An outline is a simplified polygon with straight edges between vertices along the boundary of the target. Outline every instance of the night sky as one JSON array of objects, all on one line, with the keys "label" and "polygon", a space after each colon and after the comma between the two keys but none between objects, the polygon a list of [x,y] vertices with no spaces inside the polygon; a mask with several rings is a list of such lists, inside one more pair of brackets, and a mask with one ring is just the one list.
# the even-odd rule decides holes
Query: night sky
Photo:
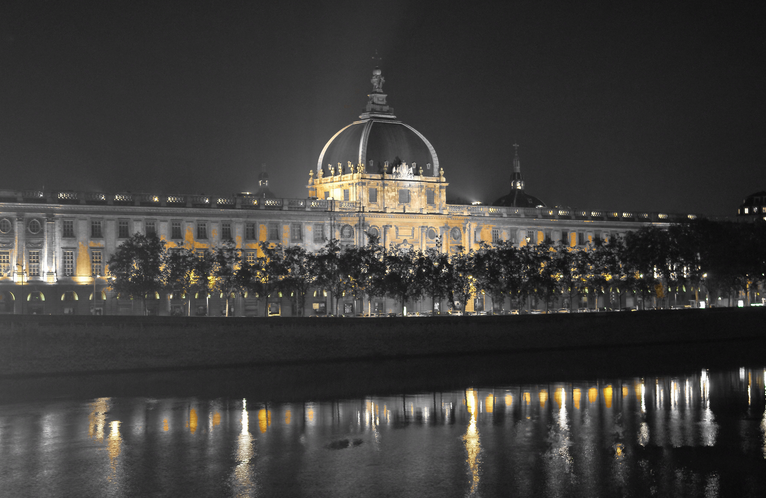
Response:
[{"label": "night sky", "polygon": [[527,191],[549,204],[591,209],[684,212],[731,216],[746,195],[766,188],[766,26],[757,2],[460,2],[340,2],[24,2],[0,5],[0,189],[83,190],[225,194],[256,189],[260,164],[269,172],[272,191],[279,197],[307,197],[306,180],[328,138],[358,117],[366,103],[372,69],[379,64],[386,80],[384,89],[397,117],[423,133],[435,147],[449,184],[449,196],[490,203],[508,192],[514,141],[518,144]]}]

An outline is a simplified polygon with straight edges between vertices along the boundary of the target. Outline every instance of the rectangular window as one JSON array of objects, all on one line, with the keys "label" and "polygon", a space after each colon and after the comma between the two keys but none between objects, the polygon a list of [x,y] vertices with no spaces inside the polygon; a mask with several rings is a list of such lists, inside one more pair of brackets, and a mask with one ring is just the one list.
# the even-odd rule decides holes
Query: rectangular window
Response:
[{"label": "rectangular window", "polygon": [[245,254],[245,261],[248,265],[252,265],[251,266],[255,264],[256,255],[255,251],[247,251]]},{"label": "rectangular window", "polygon": [[562,230],[561,235],[561,240],[562,244],[566,247],[570,247],[570,240],[569,231],[565,230]]},{"label": "rectangular window", "polygon": [[528,230],[526,235],[527,243],[530,244],[536,244],[535,234],[535,230]]},{"label": "rectangular window", "polygon": [[372,203],[377,203],[378,201],[378,195],[377,188],[370,188],[368,192],[369,202]]},{"label": "rectangular window", "polygon": [[349,201],[349,191],[348,189],[344,189],[343,192],[343,200],[345,201]]},{"label": "rectangular window", "polygon": [[407,189],[399,189],[398,194],[399,192],[399,203],[402,204],[409,204],[410,200],[410,191]]},{"label": "rectangular window", "polygon": [[316,224],[315,223],[313,232],[314,236],[314,241],[315,243],[319,243],[324,242],[325,239],[324,234],[324,224]]},{"label": "rectangular window", "polygon": [[183,238],[181,225],[181,221],[172,221],[171,224],[171,239],[177,239],[175,240],[181,239]]},{"label": "rectangular window", "polygon": [[93,250],[91,253],[91,271],[92,275],[97,276],[103,276],[104,274],[103,269],[102,250]]},{"label": "rectangular window", "polygon": [[224,240],[233,240],[231,226],[231,222],[225,221],[221,223],[221,239]]},{"label": "rectangular window", "polygon": [[330,192],[326,191],[324,193],[324,199],[327,200],[329,199],[329,193]]},{"label": "rectangular window", "polygon": [[552,243],[552,230],[550,229],[546,229],[544,232],[544,241],[549,244]]},{"label": "rectangular window", "polygon": [[66,238],[73,238],[75,237],[74,230],[74,221],[72,220],[64,220],[63,223],[63,232],[62,236]]},{"label": "rectangular window", "polygon": [[206,222],[197,222],[197,237],[195,237],[199,240],[204,240],[208,238],[207,231],[207,226]]},{"label": "rectangular window", "polygon": [[587,241],[585,232],[578,232],[577,235],[578,240],[577,243],[580,246],[585,246]]},{"label": "rectangular window", "polygon": [[63,253],[63,273],[65,277],[69,277],[74,276],[75,269],[74,262],[74,251],[66,250]]},{"label": "rectangular window", "polygon": [[29,251],[29,277],[40,277],[40,251],[34,250],[36,251]]},{"label": "rectangular window", "polygon": [[0,251],[0,276],[10,276],[10,251]]},{"label": "rectangular window", "polygon": [[102,221],[100,220],[91,220],[91,238],[103,238],[102,225]]},{"label": "rectangular window", "polygon": [[500,240],[500,231],[499,229],[493,228],[491,233],[492,239],[492,243],[495,244],[499,242]]},{"label": "rectangular window", "polygon": [[293,223],[291,226],[291,242],[301,242],[302,240],[302,225],[299,223]]},{"label": "rectangular window", "polygon": [[429,205],[433,205],[435,204],[434,199],[435,198],[434,191],[430,189],[429,188],[426,192],[427,204]]},{"label": "rectangular window", "polygon": [[119,220],[118,223],[118,238],[130,238],[129,222],[128,220]]},{"label": "rectangular window", "polygon": [[269,223],[268,228],[268,239],[274,241],[280,241],[279,227],[278,223]]},{"label": "rectangular window", "polygon": [[145,221],[145,233],[147,237],[154,237],[157,235],[156,226],[156,222],[152,220],[148,220],[150,221]]},{"label": "rectangular window", "polygon": [[246,222],[246,229],[245,238],[248,240],[257,240],[256,233],[256,223],[252,222],[248,222],[247,224]]}]

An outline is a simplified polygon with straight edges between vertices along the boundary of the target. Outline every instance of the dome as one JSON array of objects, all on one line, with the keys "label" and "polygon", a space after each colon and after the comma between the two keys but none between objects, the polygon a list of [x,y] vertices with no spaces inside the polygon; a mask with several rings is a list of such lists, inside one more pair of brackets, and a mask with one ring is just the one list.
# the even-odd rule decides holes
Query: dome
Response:
[{"label": "dome", "polygon": [[546,207],[545,203],[538,198],[534,196],[527,194],[523,190],[513,189],[510,193],[497,200],[492,204],[495,206],[520,207],[524,208],[528,207],[532,208],[539,207]]},{"label": "dome", "polygon": [[417,168],[423,168],[423,176],[439,176],[439,166],[438,157],[431,143],[420,133],[412,127],[397,120],[374,118],[370,117],[350,124],[339,131],[328,141],[319,157],[317,171],[324,167],[324,174],[329,174],[329,164],[335,169],[340,162],[344,173],[348,173],[347,167],[350,161],[352,165],[365,164],[366,173],[381,173],[387,161],[389,170],[400,163],[415,164]]},{"label": "dome", "polygon": [[513,163],[513,168],[510,180],[510,184],[511,188],[510,193],[500,198],[493,203],[493,206],[500,206],[526,208],[546,207],[546,204],[538,198],[525,192],[525,183],[521,173],[520,160],[518,154],[518,144],[514,144],[515,152]]},{"label": "dome", "polygon": [[401,163],[416,164],[416,170],[422,168],[424,176],[439,177],[439,162],[435,150],[429,141],[419,132],[412,127],[396,119],[391,108],[386,101],[387,96],[382,90],[384,79],[379,68],[375,68],[372,79],[373,91],[368,95],[369,100],[359,120],[348,125],[336,133],[327,143],[320,154],[317,164],[317,172],[330,173],[329,166],[337,170],[339,162],[343,170],[342,173],[349,173],[348,167],[349,161],[353,166],[364,164],[366,173],[381,173],[388,162],[390,173],[393,167]]}]

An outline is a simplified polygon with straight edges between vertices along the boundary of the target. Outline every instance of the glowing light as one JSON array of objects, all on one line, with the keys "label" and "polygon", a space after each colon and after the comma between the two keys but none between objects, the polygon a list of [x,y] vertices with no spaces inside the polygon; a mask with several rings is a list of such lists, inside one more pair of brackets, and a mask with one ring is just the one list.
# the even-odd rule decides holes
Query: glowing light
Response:
[{"label": "glowing light", "polygon": [[588,391],[588,400],[590,404],[592,404],[596,402],[598,397],[598,392],[597,388],[593,387],[595,388],[590,388]]},{"label": "glowing light", "polygon": [[605,403],[606,408],[610,408],[612,407],[613,389],[611,385],[607,385],[603,390],[603,392]]},{"label": "glowing light", "polygon": [[270,410],[260,409],[258,415],[259,429],[261,433],[265,433],[268,427],[271,423],[271,414]]},{"label": "glowing light", "polygon": [[108,452],[113,469],[117,466],[115,461],[121,452],[121,446],[122,440],[120,432],[120,421],[112,421],[110,424],[110,431],[108,445]]},{"label": "glowing light", "polygon": [[564,404],[566,400],[566,393],[563,387],[554,391],[554,401],[556,402],[559,409],[562,409]]},{"label": "glowing light", "polygon": [[545,408],[545,405],[548,398],[548,394],[546,390],[541,390],[539,394],[540,404],[540,408],[543,409]]},{"label": "glowing light", "polygon": [[191,407],[189,414],[189,421],[187,426],[190,430],[190,433],[194,434],[196,432],[198,424],[198,417],[196,409],[192,408]]},{"label": "glowing light", "polygon": [[573,400],[575,409],[579,410],[580,408],[580,402],[582,397],[582,393],[581,389],[577,388],[573,390]]},{"label": "glowing light", "polygon": [[467,409],[471,417],[469,425],[463,439],[466,448],[469,477],[471,484],[469,495],[474,497],[477,493],[480,476],[480,455],[481,449],[478,429],[477,424],[477,415],[478,393],[472,389],[466,390],[466,398],[465,398]]},{"label": "glowing light", "polygon": [[291,423],[291,419],[292,413],[291,415],[291,410],[287,409],[285,413],[285,425],[290,425]]},{"label": "glowing light", "polygon": [[92,410],[89,416],[89,436],[96,439],[98,441],[103,441],[104,437],[104,430],[106,415],[110,407],[110,398],[99,398],[90,404]]},{"label": "glowing light", "polygon": [[493,413],[494,401],[494,396],[490,393],[486,398],[485,400],[486,412],[489,413]]}]

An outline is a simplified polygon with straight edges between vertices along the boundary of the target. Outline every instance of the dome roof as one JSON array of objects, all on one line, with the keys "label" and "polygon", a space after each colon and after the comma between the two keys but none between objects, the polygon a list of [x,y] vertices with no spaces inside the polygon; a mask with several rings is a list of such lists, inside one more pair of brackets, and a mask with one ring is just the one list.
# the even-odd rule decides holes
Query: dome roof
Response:
[{"label": "dome roof", "polygon": [[376,67],[371,80],[373,88],[366,106],[358,121],[353,122],[340,130],[327,142],[320,155],[317,164],[317,173],[322,169],[324,174],[329,174],[329,167],[337,168],[339,162],[344,173],[348,173],[348,162],[353,165],[364,164],[367,173],[378,173],[383,171],[384,165],[388,163],[390,173],[394,166],[403,163],[414,164],[423,169],[423,176],[439,176],[439,164],[438,157],[431,143],[419,132],[412,127],[396,119],[391,108],[386,101],[387,94],[383,93],[384,80],[380,69]]},{"label": "dome roof", "polygon": [[439,163],[437,154],[430,142],[420,133],[412,127],[397,120],[375,118],[371,117],[350,124],[339,131],[327,142],[318,159],[317,172],[324,167],[324,173],[329,174],[329,165],[335,168],[340,162],[345,172],[349,161],[355,166],[361,163],[365,164],[366,173],[381,173],[386,162],[389,164],[389,170],[400,163],[417,164],[417,168],[423,168],[423,176],[439,176]]},{"label": "dome roof", "polygon": [[529,194],[524,191],[525,185],[521,172],[520,159],[518,153],[519,144],[514,144],[515,152],[513,163],[513,168],[510,180],[510,184],[511,188],[510,193],[500,198],[493,203],[494,206],[518,207],[523,208],[546,207],[546,204],[538,198]]},{"label": "dome roof", "polygon": [[546,207],[545,203],[538,198],[534,196],[527,194],[523,190],[513,189],[510,193],[500,198],[492,204],[495,206],[520,207],[524,208],[529,207],[533,208],[536,207]]}]

